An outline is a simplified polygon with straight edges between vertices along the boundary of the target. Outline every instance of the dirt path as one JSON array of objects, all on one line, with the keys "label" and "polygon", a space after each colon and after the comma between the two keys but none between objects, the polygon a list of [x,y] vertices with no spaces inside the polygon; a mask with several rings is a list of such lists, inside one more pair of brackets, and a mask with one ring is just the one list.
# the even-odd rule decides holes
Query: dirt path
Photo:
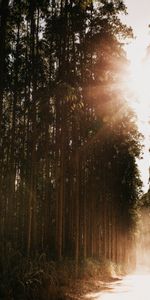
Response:
[{"label": "dirt path", "polygon": [[94,292],[90,292],[84,295],[85,296],[81,299],[92,300],[143,300],[149,300],[150,298],[150,273],[148,274],[136,274],[124,277],[122,280],[115,281],[107,284],[105,284],[104,288],[99,291]]},{"label": "dirt path", "polygon": [[106,291],[110,288],[110,286],[115,284],[116,283],[121,281],[121,279],[117,278],[110,278],[108,279],[103,280],[105,281],[93,279],[83,280],[79,280],[70,286],[68,292],[65,293],[67,297],[67,300],[80,300],[93,299],[95,298],[89,298],[94,296],[92,295],[96,295]]}]

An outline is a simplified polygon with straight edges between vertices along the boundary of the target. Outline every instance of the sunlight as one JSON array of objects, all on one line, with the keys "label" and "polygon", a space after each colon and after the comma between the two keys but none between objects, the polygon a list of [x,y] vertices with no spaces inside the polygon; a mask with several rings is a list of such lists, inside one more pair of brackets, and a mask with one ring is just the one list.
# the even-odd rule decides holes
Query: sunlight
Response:
[{"label": "sunlight", "polygon": [[[150,92],[150,58],[146,57],[143,60],[144,52],[143,53],[141,48],[140,50],[139,44],[135,44],[133,45],[128,50],[128,56],[130,61],[130,65],[129,72],[130,73],[126,88],[130,91],[131,98],[128,100],[132,100],[131,104],[135,109],[139,117],[142,115],[144,117],[148,115],[149,113],[147,109],[149,108]],[[135,48],[133,47],[136,46]]]},{"label": "sunlight", "polygon": [[119,281],[115,283],[109,284],[107,289],[98,293],[91,293],[87,295],[86,294],[86,299],[101,300],[121,300],[119,299],[126,300],[132,300],[134,299],[139,300],[143,299],[145,300],[149,300],[150,294],[150,275],[146,274],[136,274],[134,275],[127,276],[121,281]]},{"label": "sunlight", "polygon": [[129,85],[129,89],[133,92],[138,99],[137,100],[143,104],[145,108],[149,106],[150,92],[150,67],[148,61],[147,61],[136,64],[134,63],[136,62],[131,62],[131,76],[130,80],[128,84]]},{"label": "sunlight", "polygon": [[143,160],[139,160],[138,163],[141,175],[141,178],[144,184],[144,189],[146,192],[148,188],[149,168],[148,170],[149,162],[149,149],[150,145],[149,143],[150,137],[149,133],[150,107],[150,55],[146,54],[146,48],[143,47],[142,43],[138,41],[134,41],[133,44],[129,45],[126,49],[130,63],[129,70],[129,76],[125,79],[124,84],[124,90],[126,95],[126,99],[132,108],[135,112],[137,116],[137,124],[140,131],[144,137],[143,144],[144,142],[143,155]]},{"label": "sunlight", "polygon": [[149,61],[141,62],[140,61],[135,64],[135,60],[131,63],[130,72],[131,72],[129,80],[127,84],[127,90],[128,88],[130,94],[129,101],[131,106],[137,114],[137,118],[138,126],[140,130],[144,135],[144,136],[148,138],[148,131],[149,133],[148,126],[149,128],[148,122],[150,115],[150,63]]}]

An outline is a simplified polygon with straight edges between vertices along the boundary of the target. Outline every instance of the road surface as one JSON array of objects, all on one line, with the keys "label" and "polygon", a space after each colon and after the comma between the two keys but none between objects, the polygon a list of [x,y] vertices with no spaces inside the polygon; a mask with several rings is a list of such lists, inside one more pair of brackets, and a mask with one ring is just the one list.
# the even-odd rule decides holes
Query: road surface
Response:
[{"label": "road surface", "polygon": [[107,284],[106,289],[103,291],[95,293],[91,293],[87,295],[86,294],[86,299],[95,300],[150,300],[150,273],[146,273],[148,274],[136,274],[124,277],[122,280],[119,280],[115,282]]}]

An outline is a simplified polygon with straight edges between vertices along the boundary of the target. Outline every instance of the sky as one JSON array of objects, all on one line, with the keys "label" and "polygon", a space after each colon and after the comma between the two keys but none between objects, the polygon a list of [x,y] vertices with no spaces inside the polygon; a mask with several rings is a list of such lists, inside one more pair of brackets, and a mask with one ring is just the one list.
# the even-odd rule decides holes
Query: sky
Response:
[{"label": "sky", "polygon": [[124,0],[124,4],[125,3],[127,7],[128,15],[123,17],[123,21],[124,21],[132,27],[134,31],[134,36],[135,34],[136,38],[134,41],[128,48],[129,53],[134,52],[134,48],[136,47],[139,49],[136,49],[140,55],[140,59],[142,55],[143,56],[145,50],[148,45],[149,45],[150,41],[150,28],[149,30],[148,26],[150,23],[150,1],[148,0]]},{"label": "sky", "polygon": [[135,91],[137,90],[137,98],[131,100],[131,105],[136,112],[138,116],[138,125],[140,130],[145,138],[143,144],[145,145],[143,159],[138,162],[142,180],[144,185],[143,189],[145,193],[148,189],[149,170],[150,162],[150,154],[148,150],[150,147],[150,124],[148,124],[148,119],[150,119],[150,58],[146,61],[144,65],[142,64],[143,58],[145,58],[148,51],[148,47],[150,44],[150,29],[148,26],[150,23],[150,0],[123,0],[127,7],[128,15],[121,17],[122,21],[133,28],[133,31],[136,38],[125,47],[127,52],[128,57],[131,62],[131,68],[133,83],[131,82],[133,86]]}]

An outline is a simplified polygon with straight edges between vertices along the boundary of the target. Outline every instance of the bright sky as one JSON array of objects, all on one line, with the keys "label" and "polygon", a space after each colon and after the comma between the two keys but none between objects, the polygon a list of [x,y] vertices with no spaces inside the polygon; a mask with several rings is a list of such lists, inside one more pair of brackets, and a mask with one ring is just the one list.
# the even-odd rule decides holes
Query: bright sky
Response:
[{"label": "bright sky", "polygon": [[150,50],[149,53],[149,57],[143,65],[142,62],[143,58],[146,57],[147,48],[150,44],[150,28],[147,27],[150,23],[150,0],[124,0],[128,10],[128,15],[122,17],[123,22],[128,24],[133,28],[134,34],[137,38],[130,43],[130,44],[126,46],[128,57],[131,61],[131,79],[129,79],[129,84],[131,88],[135,93],[130,100],[132,106],[136,112],[138,116],[138,125],[140,130],[145,137],[144,142],[145,146],[143,159],[138,162],[141,174],[141,177],[144,184],[144,191],[147,191],[148,187],[149,170],[150,162],[150,155],[148,151],[150,147],[150,124],[148,124],[148,120],[150,120]]}]

